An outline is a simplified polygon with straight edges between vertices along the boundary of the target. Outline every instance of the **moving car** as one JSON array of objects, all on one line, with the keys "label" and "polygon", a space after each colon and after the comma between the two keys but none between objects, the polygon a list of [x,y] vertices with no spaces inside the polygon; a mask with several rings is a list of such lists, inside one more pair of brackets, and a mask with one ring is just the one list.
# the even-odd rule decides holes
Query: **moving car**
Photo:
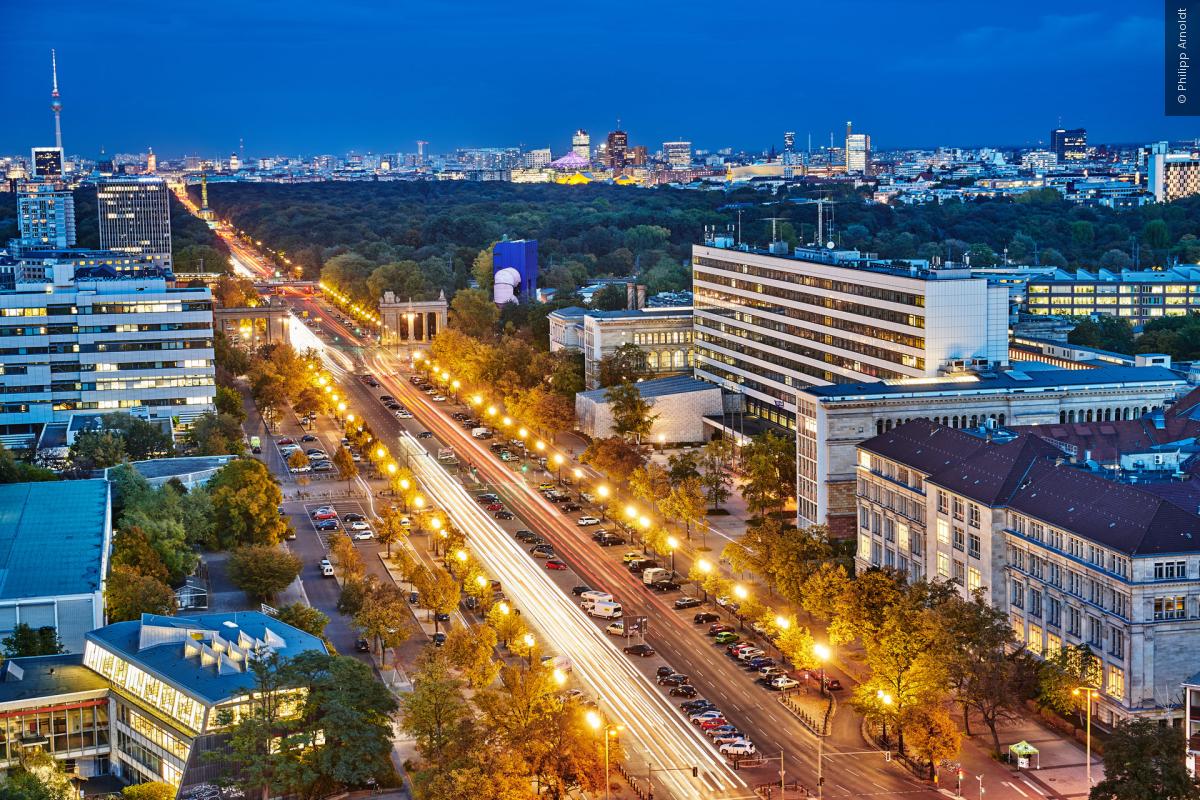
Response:
[{"label": "moving car", "polygon": [[655,655],[655,651],[648,644],[636,644],[624,647],[623,652],[628,655],[632,655],[640,657],[649,657]]},{"label": "moving car", "polygon": [[578,526],[591,526],[600,524],[600,519],[590,516],[582,516],[577,521]]},{"label": "moving car", "polygon": [[370,649],[370,645],[368,639],[364,637],[358,637],[355,642],[355,649],[359,652],[368,652]]},{"label": "moving car", "polygon": [[678,599],[674,603],[674,608],[677,610],[684,610],[697,607],[702,604],[700,599],[692,597],[683,597]]},{"label": "moving car", "polygon": [[326,558],[321,560],[319,567],[322,573],[323,577],[335,577],[334,569],[332,563]]}]

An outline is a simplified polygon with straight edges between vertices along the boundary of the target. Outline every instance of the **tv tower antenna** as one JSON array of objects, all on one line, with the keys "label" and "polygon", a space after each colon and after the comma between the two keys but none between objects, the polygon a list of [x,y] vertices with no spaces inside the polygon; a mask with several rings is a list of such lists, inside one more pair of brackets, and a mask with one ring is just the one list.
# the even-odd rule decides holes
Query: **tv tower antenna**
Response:
[{"label": "tv tower antenna", "polygon": [[777,224],[780,221],[786,221],[788,218],[780,217],[771,217],[762,219],[765,221],[772,221],[772,244],[778,241]]},{"label": "tv tower antenna", "polygon": [[52,49],[52,93],[51,108],[54,115],[55,123],[55,139],[56,147],[62,149],[61,120],[61,114],[62,104],[59,93],[57,81],[56,54],[55,49]]}]

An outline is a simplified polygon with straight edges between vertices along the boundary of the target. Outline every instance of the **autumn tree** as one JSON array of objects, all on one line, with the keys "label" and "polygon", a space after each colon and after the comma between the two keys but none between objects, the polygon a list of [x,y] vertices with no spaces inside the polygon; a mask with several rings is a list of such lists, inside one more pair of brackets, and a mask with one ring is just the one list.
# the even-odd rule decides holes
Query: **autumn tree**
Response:
[{"label": "autumn tree", "polygon": [[318,609],[299,602],[295,602],[279,607],[275,615],[280,621],[318,637],[324,639],[324,632],[330,618]]},{"label": "autumn tree", "polygon": [[233,551],[229,560],[229,576],[234,585],[246,592],[253,599],[263,601],[269,600],[288,587],[298,576],[302,567],[302,561],[296,556],[273,545],[242,546]]},{"label": "autumn tree", "polygon": [[628,477],[628,488],[635,498],[642,500],[649,504],[657,504],[669,495],[671,484],[667,470],[657,463],[650,461],[633,470]]},{"label": "autumn tree", "polygon": [[352,481],[359,476],[359,469],[353,458],[353,456],[347,448],[340,445],[334,453],[332,460],[333,465],[337,470],[339,479],[346,481],[348,491]]},{"label": "autumn tree", "polygon": [[408,623],[410,615],[404,596],[394,584],[385,583],[377,586],[375,590],[367,594],[361,608],[354,616],[355,625],[369,638],[374,641],[381,654],[383,666],[386,666],[388,649],[394,649],[407,640],[411,632]]},{"label": "autumn tree", "polygon": [[580,461],[590,465],[606,475],[614,482],[621,483],[628,479],[631,473],[643,463],[643,457],[637,448],[621,437],[614,437],[594,439],[580,456]]},{"label": "autumn tree", "polygon": [[106,583],[105,599],[108,621],[113,622],[137,619],[144,613],[164,615],[173,614],[176,606],[174,593],[169,586],[156,578],[144,575],[131,567],[120,565],[113,565]]},{"label": "autumn tree", "polygon": [[208,481],[207,490],[212,499],[214,528],[221,548],[227,548],[237,545],[277,544],[286,538],[289,528],[288,520],[279,516],[278,509],[282,502],[282,493],[277,482],[264,463],[254,459],[238,459],[224,466]]},{"label": "autumn tree", "polygon": [[795,444],[774,432],[768,431],[756,437],[742,448],[742,462],[745,479],[742,490],[749,511],[756,516],[762,516],[770,511],[782,508],[787,498],[794,495],[796,478],[795,467]]},{"label": "autumn tree", "polygon": [[392,559],[392,545],[403,540],[407,535],[409,529],[402,523],[408,518],[402,511],[393,507],[384,507],[375,527],[376,539],[386,547],[386,555],[387,559]]},{"label": "autumn tree", "polygon": [[419,658],[412,676],[412,690],[401,698],[401,727],[415,739],[418,751],[427,762],[438,763],[445,761],[461,723],[468,717],[469,709],[461,693],[459,681],[450,673],[450,661],[443,649],[425,650]]},{"label": "autumn tree", "polygon": [[[914,708],[902,714],[902,730],[907,734],[909,747],[914,757],[928,764],[930,780],[935,780],[937,772],[937,765],[940,761],[955,758],[959,753],[962,736],[947,710],[941,705],[934,704],[929,706]],[[903,753],[904,746],[903,739],[900,748]]]},{"label": "autumn tree", "polygon": [[454,295],[450,305],[449,316],[452,325],[469,336],[482,340],[487,340],[494,336],[499,314],[496,304],[486,289],[459,289]]},{"label": "autumn tree", "polygon": [[632,438],[639,443],[651,432],[658,415],[652,414],[653,404],[643,398],[636,384],[630,382],[626,382],[608,388],[605,398],[610,408],[613,431],[621,437]]},{"label": "autumn tree", "polygon": [[497,632],[488,624],[456,628],[449,633],[444,648],[452,665],[461,672],[471,687],[477,689],[490,685],[498,676],[501,664],[495,658],[495,651],[497,644]]},{"label": "autumn tree", "polygon": [[637,346],[628,342],[609,355],[602,357],[598,366],[598,379],[601,387],[610,387],[622,384],[635,382],[648,376],[647,366],[645,353]]},{"label": "autumn tree", "polygon": [[1180,728],[1142,719],[1132,719],[1118,723],[1103,748],[1104,778],[1091,789],[1090,800],[1141,800],[1148,798],[1167,800],[1200,800],[1200,787],[1187,768],[1185,735]]},{"label": "autumn tree", "polygon": [[352,539],[342,530],[330,537],[329,544],[329,551],[333,561],[341,570],[344,576],[348,579],[362,577],[365,571],[365,567],[361,554],[355,546]]},{"label": "autumn tree", "polygon": [[734,450],[732,443],[726,439],[713,439],[705,445],[699,464],[701,486],[709,506],[714,510],[719,510],[721,506],[731,495],[732,479],[729,472]]},{"label": "autumn tree", "polygon": [[459,583],[450,573],[443,569],[435,567],[422,573],[417,580],[418,589],[423,603],[435,616],[435,633],[439,630],[440,623],[436,615],[452,613],[457,607],[461,598]]}]

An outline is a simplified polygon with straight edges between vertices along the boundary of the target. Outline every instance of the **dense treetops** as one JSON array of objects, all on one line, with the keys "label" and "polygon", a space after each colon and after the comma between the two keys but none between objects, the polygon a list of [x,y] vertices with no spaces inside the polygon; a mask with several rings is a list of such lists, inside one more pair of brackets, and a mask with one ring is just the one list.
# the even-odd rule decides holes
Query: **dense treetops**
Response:
[{"label": "dense treetops", "polygon": [[778,196],[744,187],[726,192],[598,186],[517,185],[504,183],[423,183],[221,184],[210,189],[211,204],[224,217],[301,265],[309,277],[316,277],[328,259],[351,252],[372,267],[394,264],[419,289],[452,291],[467,286],[476,254],[502,237],[538,239],[543,285],[570,291],[595,275],[640,275],[653,291],[688,287],[691,277],[685,265],[692,244],[702,241],[704,225],[731,225],[737,220],[731,205],[743,204],[743,240],[763,244],[770,238],[770,217],[780,217],[779,235],[792,245],[806,243],[814,237],[817,211],[811,200],[820,194],[839,201],[825,209],[833,221],[832,238],[839,244],[890,258],[941,257],[961,261],[968,252],[974,265],[988,266],[1007,254],[1012,263],[1039,263],[1086,268],[1129,266],[1131,242],[1140,242],[1142,267],[1164,264],[1171,257],[1186,262],[1200,261],[1200,198],[1125,210],[1074,206],[1049,189],[1016,198],[910,206],[872,204],[845,188],[795,187]]}]

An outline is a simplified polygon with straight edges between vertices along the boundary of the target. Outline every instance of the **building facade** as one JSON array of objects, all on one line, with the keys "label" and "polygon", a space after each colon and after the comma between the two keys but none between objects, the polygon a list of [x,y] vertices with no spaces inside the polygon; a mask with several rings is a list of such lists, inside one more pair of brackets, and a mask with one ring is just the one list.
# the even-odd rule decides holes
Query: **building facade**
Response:
[{"label": "building facade", "polygon": [[1160,142],[1150,146],[1147,173],[1147,188],[1157,202],[1171,202],[1175,200],[1200,193],[1200,153],[1192,152],[1172,152],[1167,142]]},{"label": "building facade", "polygon": [[1051,149],[1055,154],[1059,163],[1067,161],[1079,161],[1087,158],[1087,130],[1082,128],[1070,129],[1056,128],[1050,132]]},{"label": "building facade", "polygon": [[[652,429],[644,441],[656,444],[672,444],[699,443],[706,440],[707,429],[703,422],[706,417],[723,415],[723,398],[720,388],[684,375],[643,380],[635,384],[642,398],[650,404],[655,418]],[[576,394],[576,414],[578,430],[593,439],[614,436],[612,408],[607,398],[607,389],[594,389]]]},{"label": "building facade", "polygon": [[403,354],[410,354],[416,350],[428,348],[436,337],[447,326],[448,304],[443,291],[436,300],[415,301],[396,297],[392,291],[386,291],[378,304],[381,321],[381,346],[390,348]]},{"label": "building facade", "polygon": [[609,169],[618,172],[626,167],[626,158],[628,147],[628,134],[621,130],[614,130],[607,135],[606,162]]},{"label": "building facade", "polygon": [[97,186],[97,195],[101,248],[118,252],[150,256],[158,265],[170,269],[172,261],[169,194],[165,181],[161,178],[150,176],[105,178]]},{"label": "building facade", "polygon": [[76,240],[76,225],[73,195],[70,189],[63,184],[53,183],[24,183],[18,191],[18,238],[14,243],[17,256],[27,250],[53,250],[74,247]]},{"label": "building facade", "polygon": [[1108,367],[1085,370],[1037,369],[1028,364],[1028,372],[1019,368],[993,373],[968,373],[937,379],[892,380],[872,383],[838,384],[804,389],[798,394],[797,457],[797,511],[800,524],[827,524],[838,538],[853,537],[857,501],[855,489],[858,446],[864,441],[915,419],[930,419],[955,429],[976,429],[990,421],[1001,426],[1055,425],[1118,419],[1135,419],[1164,407],[1186,388],[1185,378],[1162,367]]},{"label": "building facade", "polygon": [[274,654],[286,659],[305,651],[327,652],[320,639],[256,611],[169,617],[144,615],[138,620],[111,624],[88,632],[82,654],[13,659],[7,662],[0,681],[0,771],[17,765],[20,747],[37,744],[63,763],[67,771],[82,777],[112,774],[132,783],[159,781],[179,789],[181,794],[215,795],[215,784],[225,767],[217,757],[225,742],[223,711],[237,712],[246,705],[245,693],[256,686],[249,665],[252,660]]},{"label": "building facade", "polygon": [[1177,316],[1200,312],[1200,265],[1183,265],[1163,270],[1075,270],[1057,270],[1051,275],[1031,278],[1026,287],[1027,309],[1031,314],[1085,316],[1093,314],[1102,314],[1124,317],[1136,326],[1158,317]]},{"label": "building facade", "polygon": [[572,136],[572,152],[580,158],[590,163],[591,159],[591,153],[590,136],[588,132],[582,129],[578,129]]},{"label": "building facade", "polygon": [[809,250],[794,256],[705,245],[693,247],[695,375],[745,395],[746,412],[785,427],[795,428],[797,393],[810,386],[914,378],[936,378],[947,368],[969,364],[1001,365],[1007,362],[1008,291],[1005,286],[971,276],[964,270],[931,270],[909,265],[896,266],[836,253]]},{"label": "building facade", "polygon": [[979,589],[992,604],[1008,613],[1016,638],[1037,656],[1051,655],[1066,646],[1090,648],[1097,690],[1092,711],[1102,725],[1134,717],[1173,719],[1181,717],[1180,686],[1192,673],[1200,626],[1200,515],[1167,499],[1172,487],[1120,482],[1064,461],[1060,450],[1041,438],[995,429],[972,434],[917,420],[861,444],[858,466],[858,567],[896,566],[913,576],[955,582],[964,594]]},{"label": "building facade", "polygon": [[155,267],[123,274],[109,267],[80,267],[60,263],[43,269],[40,278],[17,283],[15,290],[0,293],[0,367],[4,375],[4,397],[0,407],[0,435],[33,433],[45,423],[66,421],[74,412],[130,410],[145,407],[150,417],[192,417],[212,409],[215,389],[212,295],[207,288],[171,288],[167,273]]},{"label": "building facade", "polygon": [[870,170],[870,163],[871,148],[869,135],[860,133],[849,133],[846,138],[845,148],[846,169],[848,173],[867,175]]},{"label": "building facade", "polygon": [[686,170],[692,167],[692,143],[688,141],[674,141],[672,142],[664,142],[662,146],[663,158],[669,169],[674,170]]}]

